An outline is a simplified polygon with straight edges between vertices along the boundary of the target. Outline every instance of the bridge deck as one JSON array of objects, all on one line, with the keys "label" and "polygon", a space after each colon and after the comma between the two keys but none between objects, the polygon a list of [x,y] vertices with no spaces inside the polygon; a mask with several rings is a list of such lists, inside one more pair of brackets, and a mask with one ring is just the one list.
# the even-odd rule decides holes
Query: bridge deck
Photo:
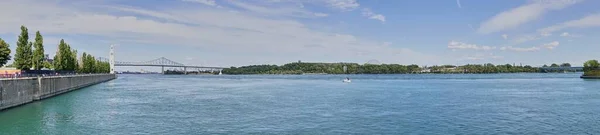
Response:
[{"label": "bridge deck", "polygon": [[195,66],[179,65],[163,65],[147,64],[115,64],[115,66],[145,66],[162,67],[177,67],[194,68],[203,68],[220,69],[224,69],[224,67],[211,67],[199,66]]}]

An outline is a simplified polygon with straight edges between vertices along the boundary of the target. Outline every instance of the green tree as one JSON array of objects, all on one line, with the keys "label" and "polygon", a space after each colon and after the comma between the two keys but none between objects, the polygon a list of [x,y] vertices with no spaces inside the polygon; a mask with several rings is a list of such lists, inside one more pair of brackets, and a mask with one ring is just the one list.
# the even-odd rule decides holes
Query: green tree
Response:
[{"label": "green tree", "polygon": [[584,65],[584,71],[587,71],[596,70],[600,67],[600,63],[596,60],[589,60],[585,62]]},{"label": "green tree", "polygon": [[21,26],[21,33],[18,38],[17,45],[17,49],[16,51],[14,64],[17,69],[25,70],[29,70],[31,68],[32,60],[32,53],[31,49],[32,43],[28,42],[29,38],[28,34],[28,30],[25,26]]},{"label": "green tree", "polygon": [[[76,71],[80,69],[79,63],[77,57],[77,50],[73,49],[71,51],[70,59],[69,57],[71,63],[69,63],[69,66],[72,68],[69,70]],[[70,46],[69,47],[70,49]]]},{"label": "green tree", "polygon": [[4,40],[0,38],[0,67],[4,66],[11,58],[10,54],[11,52],[10,47],[9,49],[10,45],[9,44],[4,41]]},{"label": "green tree", "polygon": [[6,67],[13,68],[14,68],[14,66],[11,62],[11,64],[6,65]]},{"label": "green tree", "polygon": [[[108,62],[105,62],[97,60],[96,59],[94,56],[84,52],[82,55],[81,60],[81,69],[77,72],[82,73],[109,73],[110,71],[110,66]],[[272,72],[270,69],[262,69],[265,71],[261,72],[260,73],[264,74]],[[268,71],[266,71],[266,70],[270,70]]]},{"label": "green tree", "polygon": [[88,63],[87,58],[88,56],[86,52],[83,52],[82,54],[81,61],[82,61],[80,73],[85,73],[89,72],[88,68],[88,64],[86,63]]},{"label": "green tree", "polygon": [[74,71],[76,70],[78,66],[77,59],[77,52],[76,50],[72,50],[68,44],[63,40],[61,39],[60,43],[59,44],[59,48],[54,60],[54,66],[55,70],[61,70]]},{"label": "green tree", "polygon": [[[57,51],[53,59],[53,61],[52,66],[54,70],[62,70],[63,68],[61,62],[62,64],[61,60],[62,62],[60,55],[60,51]],[[60,48],[60,43],[59,45],[59,50]]]},{"label": "green tree", "polygon": [[569,63],[564,63],[559,66],[561,67],[571,67],[571,64]]},{"label": "green tree", "polygon": [[96,62],[95,58],[91,55],[84,52],[82,58],[81,57],[82,63],[82,73],[93,73],[97,72],[95,71],[96,69],[94,68],[97,68],[95,62]]},{"label": "green tree", "polygon": [[43,68],[44,66],[44,59],[45,61],[44,55],[43,38],[39,31],[37,31],[36,34],[35,41],[34,45],[35,49],[33,53],[33,67],[35,70],[39,70]]},{"label": "green tree", "polygon": [[58,50],[55,55],[53,60],[53,64],[54,70],[63,70],[65,69],[64,64],[63,64],[65,60],[63,60],[62,53],[65,48],[65,44],[63,39],[60,40],[62,41],[60,41],[58,46]]},{"label": "green tree", "polygon": [[53,64],[47,61],[44,61],[43,64],[44,68],[53,69],[54,69],[54,66],[52,65]]},{"label": "green tree", "polygon": [[559,67],[559,65],[555,63],[554,63],[549,67]]}]

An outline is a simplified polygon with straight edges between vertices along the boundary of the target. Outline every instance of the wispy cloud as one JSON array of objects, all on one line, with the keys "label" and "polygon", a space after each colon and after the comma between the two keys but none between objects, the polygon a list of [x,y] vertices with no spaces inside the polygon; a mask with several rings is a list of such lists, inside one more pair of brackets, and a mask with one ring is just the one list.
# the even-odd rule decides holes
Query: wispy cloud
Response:
[{"label": "wispy cloud", "polygon": [[[88,4],[67,3],[57,3],[41,0],[5,0],[0,6],[0,16],[13,19],[0,19],[0,33],[18,33],[19,25],[26,25],[31,29],[40,30],[46,35],[85,35],[95,39],[104,40],[125,46],[134,44],[149,45],[189,46],[206,48],[198,51],[208,51],[213,53],[222,52],[233,54],[260,54],[262,55],[226,56],[220,57],[218,61],[212,61],[213,64],[236,63],[241,65],[254,63],[247,63],[251,60],[257,60],[269,58],[269,62],[283,63],[300,59],[319,59],[326,57],[332,61],[359,61],[377,58],[383,62],[396,63],[400,62],[409,63],[416,61],[412,58],[435,60],[435,57],[417,52],[410,49],[392,46],[383,42],[359,37],[349,34],[339,32],[323,31],[293,19],[285,18],[271,18],[244,12],[233,12],[228,8],[166,8],[158,10],[115,5],[94,5],[92,9]],[[114,7],[120,7],[119,11],[127,14],[114,13]],[[274,58],[270,56],[287,56]],[[202,56],[188,56],[192,57],[204,57]],[[266,61],[256,62],[263,63]]]},{"label": "wispy cloud", "polygon": [[358,0],[325,0],[325,2],[331,6],[331,7],[342,10],[346,11],[351,10],[353,10],[359,7],[361,5],[356,1]]},{"label": "wispy cloud", "polygon": [[501,47],[501,50],[507,50],[521,52],[528,52],[537,51],[541,49],[538,47],[533,47],[525,48],[515,47],[509,46],[507,47]]},{"label": "wispy cloud", "polygon": [[377,14],[372,11],[370,11],[372,10],[368,8],[364,8],[362,12],[362,15],[369,18],[369,19],[373,19],[378,20],[382,22],[385,22],[386,21],[385,16],[381,15],[382,14]]},{"label": "wispy cloud", "polygon": [[468,24],[468,26],[471,30],[475,31],[476,29],[470,24]]},{"label": "wispy cloud", "polygon": [[183,0],[181,1],[190,2],[194,2],[203,4],[211,6],[217,6],[216,1],[214,0]]},{"label": "wispy cloud", "polygon": [[558,46],[559,46],[559,42],[557,41],[555,41],[553,42],[541,45],[542,48],[546,48],[552,50]]},{"label": "wispy cloud", "polygon": [[513,42],[517,43],[518,44],[536,40],[541,39],[541,37],[536,35],[530,34],[524,34],[526,35],[521,35],[514,37],[516,38],[511,38]]},{"label": "wispy cloud", "polygon": [[554,10],[559,10],[572,5],[581,1],[582,0],[558,0],[556,1],[534,1],[524,5],[502,12],[483,22],[478,30],[478,33],[487,34],[516,28],[521,25],[538,19],[549,11]]},{"label": "wispy cloud", "polygon": [[458,8],[462,8],[460,1],[461,0],[456,0],[456,5],[457,3]]},{"label": "wispy cloud", "polygon": [[509,46],[505,47],[501,47],[500,50],[508,51],[525,52],[529,52],[538,51],[544,48],[549,50],[553,50],[554,49],[558,46],[559,46],[559,42],[558,41],[555,41],[548,43],[537,46],[530,47],[526,48],[518,47]]},{"label": "wispy cloud", "polygon": [[551,26],[541,29],[538,30],[541,34],[550,33],[557,31],[558,31],[569,28],[583,28],[596,27],[600,27],[600,14],[596,14],[592,15],[586,16],[580,19],[568,21],[563,23]]},{"label": "wispy cloud", "polygon": [[504,40],[508,39],[508,35],[506,34],[502,34],[504,35],[501,35],[503,39],[506,39]]},{"label": "wispy cloud", "polygon": [[465,49],[482,50],[492,50],[496,49],[496,47],[490,46],[482,46],[474,44],[469,44],[462,42],[454,41],[450,41],[447,47],[450,49]]},{"label": "wispy cloud", "polygon": [[502,59],[505,57],[496,55],[493,53],[475,53],[474,55],[470,55],[464,56],[458,60],[462,61],[466,61],[464,60],[471,61],[485,60],[494,59]]},{"label": "wispy cloud", "polygon": [[278,3],[277,5],[269,6],[263,6],[255,5],[250,3],[246,3],[242,1],[228,1],[228,3],[234,6],[245,10],[245,11],[259,15],[277,17],[282,17],[280,16],[289,17],[300,17],[304,18],[321,17],[325,17],[329,15],[325,13],[313,12],[309,11],[303,8],[299,7],[294,4],[288,4]]}]

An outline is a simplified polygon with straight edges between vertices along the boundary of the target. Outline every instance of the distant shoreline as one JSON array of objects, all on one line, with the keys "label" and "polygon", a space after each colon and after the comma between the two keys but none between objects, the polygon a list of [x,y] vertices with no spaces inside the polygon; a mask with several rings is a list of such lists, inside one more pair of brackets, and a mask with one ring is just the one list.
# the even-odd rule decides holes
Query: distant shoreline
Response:
[{"label": "distant shoreline", "polygon": [[454,74],[498,74],[567,74],[584,73],[582,72],[565,72],[567,73],[561,72],[550,72],[546,73],[538,72],[516,72],[514,73],[406,73],[386,74],[336,74],[318,73],[311,74],[313,73],[301,74],[222,74],[225,75],[299,75],[297,76],[306,75],[440,75],[449,74],[447,75]]}]

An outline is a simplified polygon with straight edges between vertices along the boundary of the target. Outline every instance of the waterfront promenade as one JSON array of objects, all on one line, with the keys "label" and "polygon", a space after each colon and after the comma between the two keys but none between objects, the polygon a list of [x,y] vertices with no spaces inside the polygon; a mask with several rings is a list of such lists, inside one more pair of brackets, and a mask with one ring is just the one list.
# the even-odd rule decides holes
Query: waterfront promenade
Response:
[{"label": "waterfront promenade", "polygon": [[0,79],[0,110],[2,110],[13,107],[55,96],[63,93],[68,92],[92,85],[100,83],[111,80],[116,78],[116,74],[88,74],[84,75],[53,76],[40,77],[8,78]]}]

